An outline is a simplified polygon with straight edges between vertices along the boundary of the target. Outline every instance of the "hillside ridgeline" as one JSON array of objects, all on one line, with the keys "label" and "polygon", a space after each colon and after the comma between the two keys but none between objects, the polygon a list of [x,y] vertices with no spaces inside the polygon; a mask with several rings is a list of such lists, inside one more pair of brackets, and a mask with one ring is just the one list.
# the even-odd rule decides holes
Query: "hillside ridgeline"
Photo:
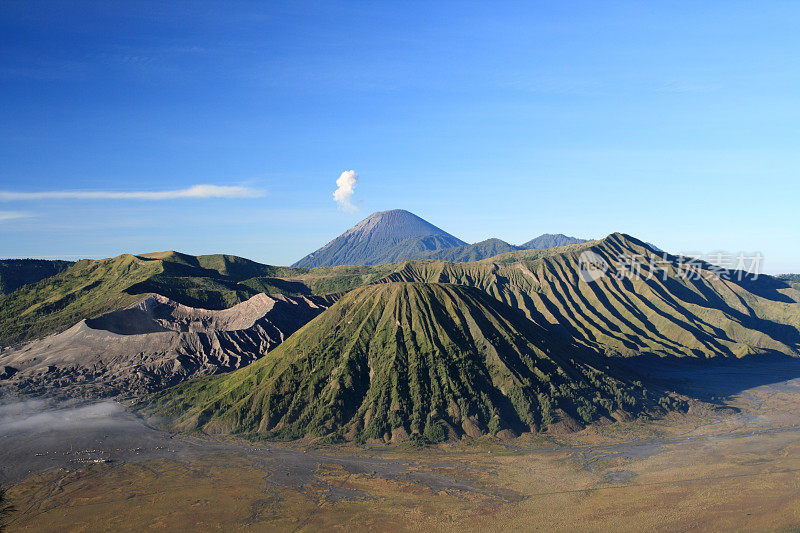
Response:
[{"label": "hillside ridgeline", "polygon": [[263,358],[245,368],[225,376],[197,379],[158,394],[141,405],[146,412],[173,420],[176,429],[287,439],[310,436],[363,441],[401,441],[411,436],[435,442],[464,435],[496,434],[502,437],[535,430],[574,430],[593,422],[627,418],[636,413],[660,412],[677,400],[644,389],[640,383],[610,368],[609,362],[542,329],[515,310],[472,287],[433,283],[397,283],[366,286],[353,290]]},{"label": "hillside ridgeline", "polygon": [[[380,281],[387,282],[420,282],[462,284],[479,288],[507,305],[520,309],[534,322],[608,355],[643,355],[709,357],[720,356],[737,357],[761,353],[778,353],[800,356],[800,292],[788,283],[769,276],[744,275],[740,281],[735,271],[723,272],[711,265],[657,252],[642,242],[627,235],[615,233],[602,240],[552,249],[510,252],[481,262],[461,263],[409,261]],[[595,281],[587,282],[581,275],[581,253],[591,253],[606,263],[607,271]],[[635,257],[637,275],[631,275],[630,259]]]},{"label": "hillside ridgeline", "polygon": [[0,312],[0,348],[40,338],[50,334],[66,330],[82,320],[137,303],[147,295],[158,294],[184,305],[211,310],[224,309],[245,301],[260,293],[305,296],[339,293],[375,280],[390,272],[394,267],[332,267],[313,270],[265,265],[231,255],[194,256],[171,251],[158,253],[135,255],[128,254],[101,260],[81,260],[59,273],[35,283],[24,286],[4,297]]}]

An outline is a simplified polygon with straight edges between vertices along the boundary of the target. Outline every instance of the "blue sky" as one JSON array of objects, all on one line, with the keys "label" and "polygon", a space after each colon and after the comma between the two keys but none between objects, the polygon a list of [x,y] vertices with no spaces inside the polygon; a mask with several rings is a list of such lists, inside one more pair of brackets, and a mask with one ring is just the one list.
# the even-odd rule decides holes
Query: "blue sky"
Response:
[{"label": "blue sky", "polygon": [[[675,252],[761,251],[767,272],[800,271],[800,148],[800,34],[796,30],[800,6],[793,2],[560,2],[168,3],[3,2],[0,19],[0,257],[98,257],[170,249],[196,253],[229,252],[272,264],[288,264],[311,252],[375,210],[406,208],[470,243],[495,236],[516,244],[548,231],[595,238],[621,230]],[[352,169],[360,176],[353,198],[358,211],[339,210],[332,197],[340,172]],[[73,195],[76,190],[94,192],[96,197]]]}]

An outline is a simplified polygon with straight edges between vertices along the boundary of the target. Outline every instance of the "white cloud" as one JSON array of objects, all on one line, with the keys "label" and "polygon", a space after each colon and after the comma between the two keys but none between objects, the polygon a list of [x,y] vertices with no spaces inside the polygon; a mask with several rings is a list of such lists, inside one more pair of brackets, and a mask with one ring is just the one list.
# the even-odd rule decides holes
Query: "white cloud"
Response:
[{"label": "white cloud", "polygon": [[187,198],[253,198],[263,196],[263,191],[242,186],[226,186],[199,184],[183,189],[156,191],[97,191],[73,190],[30,192],[0,191],[0,201],[16,201],[54,199],[74,199],[81,200],[85,199],[134,200],[167,200]]},{"label": "white cloud", "polygon": [[334,191],[333,196],[334,200],[338,203],[340,208],[350,212],[358,210],[357,208],[352,202],[352,197],[354,193],[354,189],[358,182],[358,174],[353,170],[343,171],[336,181],[337,189]]},{"label": "white cloud", "polygon": [[0,222],[17,219],[24,218],[32,217],[34,215],[26,212],[16,211],[6,211],[0,210]]}]

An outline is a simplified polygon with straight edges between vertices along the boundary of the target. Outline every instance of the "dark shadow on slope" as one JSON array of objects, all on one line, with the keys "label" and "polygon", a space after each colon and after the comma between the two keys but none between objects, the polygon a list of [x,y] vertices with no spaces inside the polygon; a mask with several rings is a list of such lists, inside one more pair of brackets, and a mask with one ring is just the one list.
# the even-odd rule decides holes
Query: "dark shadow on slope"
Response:
[{"label": "dark shadow on slope", "polygon": [[287,280],[281,278],[269,277],[255,277],[240,282],[241,284],[261,292],[269,294],[304,295],[311,295],[313,291],[304,283],[299,281]]},{"label": "dark shadow on slope", "polygon": [[[638,295],[630,285],[630,280],[617,280],[611,276],[607,282],[607,295],[594,283],[588,284],[598,300],[603,304],[603,309],[633,332],[633,339],[626,335],[631,342],[635,342],[643,348],[647,347],[645,340],[656,343],[668,350],[674,350],[676,343],[663,334],[631,299],[628,294]],[[611,300],[612,296],[632,317],[639,321],[646,330],[636,327],[631,320],[626,318]]]},{"label": "dark shadow on slope", "polygon": [[132,335],[167,332],[171,331],[156,321],[152,313],[139,308],[129,308],[111,312],[96,318],[86,319],[85,323],[90,328],[97,330],[105,330],[120,335]]},{"label": "dark shadow on slope", "polygon": [[[728,355],[733,355],[729,348],[719,342],[730,340],[724,331],[709,324],[670,297],[670,293],[665,293],[660,296],[665,304],[670,306],[675,312],[685,318],[686,322],[674,317],[664,317],[673,324],[689,332],[709,351],[715,353],[724,353]],[[632,294],[644,304],[656,309],[652,304],[648,304],[645,298],[634,290],[632,282],[626,278],[622,283],[625,291],[618,289],[621,298],[623,294]],[[647,321],[646,317],[631,300],[628,296],[623,296],[629,301],[631,306]],[[713,335],[709,335],[706,331],[696,325],[701,324],[712,330]]]},{"label": "dark shadow on slope", "polygon": [[779,292],[780,289],[787,289],[793,287],[784,281],[768,275],[760,275],[756,276],[738,271],[730,271],[728,281],[738,285],[749,292],[766,299],[783,303],[794,303],[795,301],[790,297]]},{"label": "dark shadow on slope", "polygon": [[[704,401],[718,401],[752,388],[800,379],[800,359],[778,353],[750,355],[740,359],[718,357],[709,359],[644,356],[623,359],[619,358],[612,359],[612,365],[627,369],[640,376],[646,385],[663,387]],[[800,382],[798,382],[795,391],[800,391]]]},{"label": "dark shadow on slope", "polygon": [[760,331],[768,335],[773,339],[783,343],[791,347],[800,346],[800,330],[787,324],[782,324],[757,317],[749,306],[742,300],[742,305],[746,307],[749,313],[748,315],[736,309],[731,307],[706,285],[696,280],[691,281],[697,289],[711,302],[711,306],[722,310],[727,314],[735,319],[746,328]]}]

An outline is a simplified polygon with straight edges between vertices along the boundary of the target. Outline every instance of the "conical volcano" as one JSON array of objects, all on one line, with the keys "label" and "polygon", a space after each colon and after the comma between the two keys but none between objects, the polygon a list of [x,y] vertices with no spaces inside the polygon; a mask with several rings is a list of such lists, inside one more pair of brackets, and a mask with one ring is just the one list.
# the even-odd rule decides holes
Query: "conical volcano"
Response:
[{"label": "conical volcano", "polygon": [[655,400],[640,385],[618,375],[610,375],[609,366],[584,350],[548,333],[516,311],[474,287],[440,284],[400,282],[365,286],[352,291],[259,361],[227,376],[192,381],[154,397],[148,410],[175,419],[178,429],[284,438],[331,435],[356,440],[377,439],[399,441],[414,433],[433,441],[464,435],[515,433],[563,425],[575,428],[594,421],[653,408]]},{"label": "conical volcano", "polygon": [[322,266],[346,265],[369,265],[399,261],[412,257],[421,252],[463,246],[468,244],[412,213],[400,209],[374,213],[323,247],[298,261],[292,266],[307,268]]}]

